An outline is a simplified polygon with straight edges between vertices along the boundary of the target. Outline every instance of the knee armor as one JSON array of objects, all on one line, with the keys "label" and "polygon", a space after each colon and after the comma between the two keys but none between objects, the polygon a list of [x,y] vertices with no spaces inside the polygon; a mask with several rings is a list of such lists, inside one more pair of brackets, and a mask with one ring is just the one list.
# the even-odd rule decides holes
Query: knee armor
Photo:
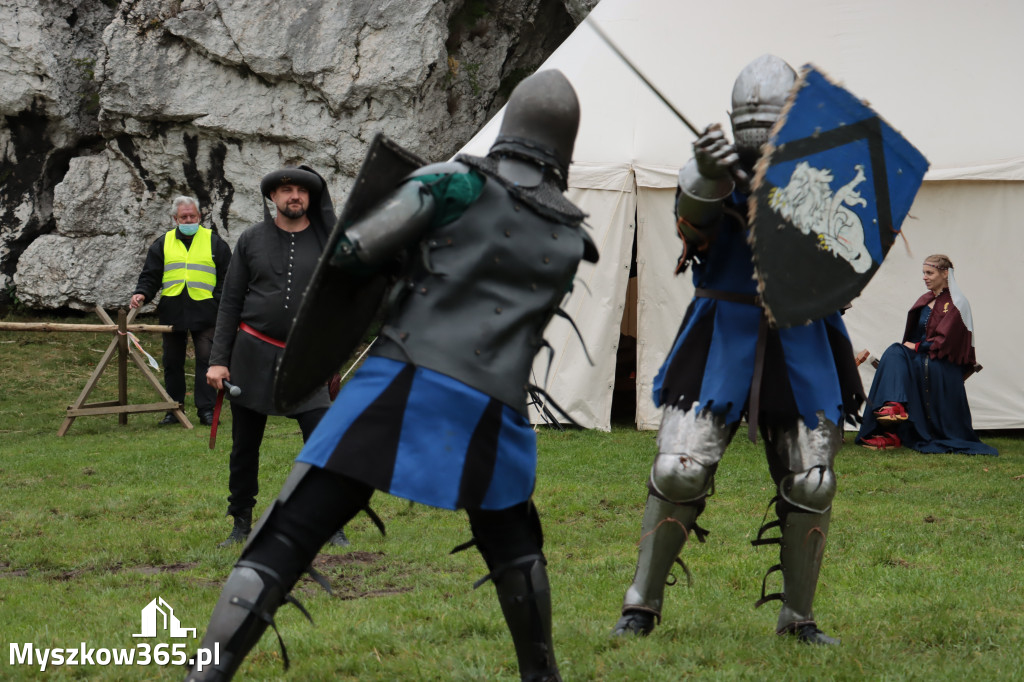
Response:
[{"label": "knee armor", "polygon": [[809,429],[802,420],[790,427],[781,429],[769,429],[766,440],[766,453],[782,499],[800,509],[812,513],[822,513],[830,509],[837,485],[833,464],[835,455],[842,443],[842,429],[819,412],[819,423],[814,429]]},{"label": "knee armor", "polygon": [[802,510],[814,513],[823,513],[829,510],[836,491],[836,481],[834,469],[827,465],[819,465],[805,471],[791,474],[785,477],[779,484],[779,493],[782,498]]},{"label": "knee armor", "polygon": [[716,466],[709,467],[685,455],[667,454],[659,454],[652,468],[649,486],[654,493],[663,499],[673,503],[695,502],[706,497],[711,493]]},{"label": "knee armor", "polygon": [[696,502],[712,494],[714,473],[726,447],[735,431],[735,425],[726,425],[723,418],[712,414],[706,410],[698,412],[694,410],[686,411],[669,407],[664,410],[662,423],[658,437],[659,452],[652,467],[649,482],[649,486],[653,494],[667,501],[675,503]]}]

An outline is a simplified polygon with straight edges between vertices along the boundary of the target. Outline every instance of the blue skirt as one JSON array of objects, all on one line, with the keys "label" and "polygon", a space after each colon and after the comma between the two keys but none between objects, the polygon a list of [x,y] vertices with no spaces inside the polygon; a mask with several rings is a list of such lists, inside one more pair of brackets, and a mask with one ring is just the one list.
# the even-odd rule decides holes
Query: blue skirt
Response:
[{"label": "blue skirt", "polygon": [[[759,306],[707,298],[695,298],[690,304],[672,348],[654,380],[654,401],[657,406],[671,405],[684,410],[708,408],[716,415],[724,415],[726,423],[734,423],[747,414],[762,310]],[[810,429],[817,428],[819,411],[836,425],[855,414],[863,401],[863,392],[849,338],[839,313],[803,326],[767,331],[764,370],[760,386],[760,424],[791,424],[799,416]]]},{"label": "blue skirt", "polygon": [[387,358],[370,357],[346,384],[296,460],[346,475],[385,492],[427,505],[449,509],[505,509],[530,499],[535,485],[537,453],[536,436],[526,417],[504,404],[446,375]]},{"label": "blue skirt", "polygon": [[857,442],[883,431],[873,413],[887,402],[903,403],[909,416],[908,420],[898,423],[892,430],[899,438],[904,446],[923,453],[953,453],[999,455],[996,449],[981,442],[972,427],[972,419],[964,385],[962,368],[945,360],[930,358],[927,353],[918,353],[896,342],[886,350],[881,359],[872,383]]}]

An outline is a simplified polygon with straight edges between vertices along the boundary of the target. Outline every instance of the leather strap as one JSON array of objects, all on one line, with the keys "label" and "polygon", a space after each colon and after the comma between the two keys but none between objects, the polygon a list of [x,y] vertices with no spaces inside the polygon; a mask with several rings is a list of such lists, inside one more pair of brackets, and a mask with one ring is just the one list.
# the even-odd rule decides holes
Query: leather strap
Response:
[{"label": "leather strap", "polygon": [[761,306],[761,300],[760,295],[701,288],[697,288],[694,295],[698,298],[708,298],[752,305]]},{"label": "leather strap", "polygon": [[755,362],[748,403],[748,438],[752,443],[756,443],[758,421],[760,406],[760,391],[763,374],[766,351],[766,341],[768,324],[766,315],[762,312],[759,323],[755,354]]}]

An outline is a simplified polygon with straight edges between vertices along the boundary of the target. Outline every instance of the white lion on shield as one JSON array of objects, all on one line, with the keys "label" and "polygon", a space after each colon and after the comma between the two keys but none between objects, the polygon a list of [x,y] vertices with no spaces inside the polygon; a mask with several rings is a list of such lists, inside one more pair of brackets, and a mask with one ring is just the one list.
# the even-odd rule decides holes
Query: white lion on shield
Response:
[{"label": "white lion on shield", "polygon": [[831,170],[812,167],[808,162],[799,162],[785,188],[772,188],[769,194],[769,206],[805,234],[818,233],[818,247],[846,260],[857,273],[867,272],[872,267],[872,259],[865,246],[863,225],[858,215],[847,206],[866,206],[867,202],[854,188],[866,180],[863,165],[855,165],[856,177],[833,194],[830,186],[833,176]]}]

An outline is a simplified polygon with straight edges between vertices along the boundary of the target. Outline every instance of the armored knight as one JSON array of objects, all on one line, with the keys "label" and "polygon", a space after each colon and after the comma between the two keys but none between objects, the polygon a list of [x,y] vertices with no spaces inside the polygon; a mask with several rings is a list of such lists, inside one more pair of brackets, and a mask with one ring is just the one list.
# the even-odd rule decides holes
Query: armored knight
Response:
[{"label": "armored knight", "polygon": [[[715,471],[743,416],[748,422],[751,441],[760,431],[776,493],[772,500],[777,518],[763,526],[752,544],[780,544],[780,562],[768,570],[757,606],[774,599],[783,602],[775,631],[815,644],[838,644],[818,628],[812,607],[837,484],[832,462],[842,442],[841,421],[859,408],[863,395],[850,342],[838,313],[801,327],[779,329],[769,326],[756,293],[745,206],[753,167],[795,81],[795,73],[782,59],[766,54],[742,69],[732,92],[734,145],[729,143],[718,126],[709,127],[694,144],[695,156],[679,172],[675,212],[684,246],[677,273],[692,265],[695,291],[673,346],[654,382],[654,400],[663,410],[656,455],[650,474],[636,571],[613,635],[648,635],[662,616],[665,584],[685,542],[692,535],[702,542],[707,532],[696,523],[714,489]],[[766,594],[770,573],[781,571],[782,591]],[[776,528],[778,537],[765,537]]]},{"label": "armored knight", "polygon": [[563,196],[579,118],[578,100],[563,74],[550,69],[527,78],[512,92],[498,137],[486,158],[460,156],[453,162],[421,167],[354,224],[337,226],[345,235],[329,255],[331,267],[367,272],[394,265],[396,255],[404,255],[390,310],[371,356],[348,382],[300,454],[279,497],[262,518],[225,585],[201,647],[220,646],[221,665],[190,673],[188,680],[229,680],[313,558],[333,530],[367,506],[377,489],[431,506],[467,510],[474,544],[485,559],[492,580],[513,641],[523,681],[560,680],[551,638],[551,604],[539,517],[530,497],[535,484],[536,438],[527,418],[526,397],[533,357],[544,344],[543,331],[572,285],[579,260],[597,261],[597,249],[581,225],[584,215]]}]

